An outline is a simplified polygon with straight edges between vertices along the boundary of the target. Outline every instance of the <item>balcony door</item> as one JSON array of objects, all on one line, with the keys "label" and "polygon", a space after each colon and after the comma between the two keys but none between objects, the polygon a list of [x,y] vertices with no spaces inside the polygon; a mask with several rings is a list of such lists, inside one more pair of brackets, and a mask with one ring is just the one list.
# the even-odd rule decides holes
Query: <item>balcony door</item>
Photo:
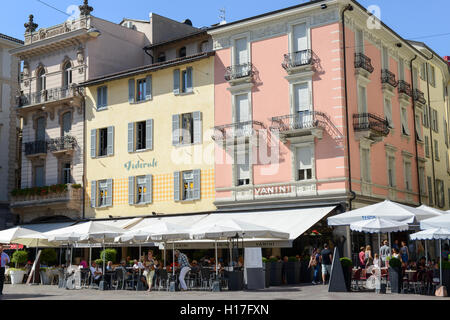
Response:
[{"label": "balcony door", "polygon": [[235,110],[236,122],[237,124],[235,130],[235,136],[246,136],[251,135],[252,129],[252,124],[247,122],[251,121],[251,115],[249,102],[248,98],[248,94],[235,95]]},{"label": "balcony door", "polygon": [[40,187],[44,186],[44,166],[35,166],[34,171],[35,169],[34,176],[34,186],[36,187]]},{"label": "balcony door", "polygon": [[293,85],[294,97],[294,115],[292,119],[293,123],[291,124],[292,128],[299,129],[306,128],[310,127],[313,119],[312,118],[311,105],[310,101],[309,84],[306,82]]},{"label": "balcony door", "polygon": [[63,126],[62,127],[62,136],[65,136],[70,134],[72,121],[72,117],[71,112],[67,112],[63,114],[62,119]]},{"label": "balcony door", "polygon": [[301,24],[295,25],[293,27],[293,55],[292,59],[295,66],[303,65],[308,63],[308,52],[306,51],[308,48],[307,33],[306,22]]},{"label": "balcony door", "polygon": [[45,118],[43,117],[41,117],[36,120],[36,141],[45,141]]},{"label": "balcony door", "polygon": [[248,64],[249,62],[249,58],[247,42],[247,38],[241,38],[235,40],[235,62],[234,60],[236,78],[244,77],[248,75],[249,69],[250,68]]}]

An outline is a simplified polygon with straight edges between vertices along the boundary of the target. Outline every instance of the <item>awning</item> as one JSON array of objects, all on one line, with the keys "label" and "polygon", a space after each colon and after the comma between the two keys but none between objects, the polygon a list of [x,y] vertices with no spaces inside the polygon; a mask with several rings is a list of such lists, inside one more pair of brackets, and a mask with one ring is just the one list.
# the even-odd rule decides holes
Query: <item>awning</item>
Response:
[{"label": "awning", "polygon": [[133,227],[137,224],[141,222],[144,218],[139,217],[137,218],[124,219],[110,220],[99,221],[101,220],[98,221],[102,223],[103,224],[108,225],[125,229],[129,229]]},{"label": "awning", "polygon": [[58,223],[49,223],[33,224],[29,224],[19,225],[22,227],[35,231],[43,233],[67,227],[72,225],[76,223],[74,222],[62,222]]}]

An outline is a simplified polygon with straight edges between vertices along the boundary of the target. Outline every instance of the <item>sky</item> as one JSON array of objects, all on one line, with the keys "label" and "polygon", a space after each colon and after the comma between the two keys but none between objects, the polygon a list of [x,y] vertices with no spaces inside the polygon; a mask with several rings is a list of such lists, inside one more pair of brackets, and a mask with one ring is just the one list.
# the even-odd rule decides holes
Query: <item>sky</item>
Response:
[{"label": "sky", "polygon": [[[89,4],[94,8],[93,15],[103,19],[118,23],[124,18],[147,20],[150,12],[156,13],[181,22],[189,17],[195,27],[209,26],[220,21],[220,9],[224,8],[226,21],[230,22],[295,5],[306,1],[304,0],[193,0],[189,1],[183,0],[155,1],[147,0],[90,0]],[[359,0],[361,4],[367,8],[372,5],[379,6],[381,20],[404,38],[424,42],[437,53],[442,56],[450,55],[450,36],[449,9],[448,0]],[[39,28],[52,26],[64,22],[73,12],[70,7],[81,5],[83,0],[0,0],[1,7],[0,18],[0,32],[19,39],[23,40],[24,26],[30,14],[34,15],[34,21],[39,24]]]}]

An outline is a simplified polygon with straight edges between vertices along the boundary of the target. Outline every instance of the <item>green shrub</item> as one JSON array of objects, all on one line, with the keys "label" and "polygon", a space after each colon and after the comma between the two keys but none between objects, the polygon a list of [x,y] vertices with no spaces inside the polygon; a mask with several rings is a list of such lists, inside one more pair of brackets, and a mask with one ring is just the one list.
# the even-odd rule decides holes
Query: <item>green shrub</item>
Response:
[{"label": "green shrub", "polygon": [[[107,248],[109,249],[102,250],[100,254],[100,259],[107,261],[105,262],[111,261],[116,264],[117,250],[112,248]],[[106,253],[106,257],[105,255]]]},{"label": "green shrub", "polygon": [[278,259],[274,257],[272,257],[268,259],[268,262],[278,262]]},{"label": "green shrub", "polygon": [[268,259],[264,257],[262,257],[262,262],[264,263],[268,262]]},{"label": "green shrub", "polygon": [[288,262],[297,262],[298,261],[296,257],[295,256],[291,256],[289,257],[288,258]]},{"label": "green shrub", "polygon": [[392,257],[389,261],[389,266],[392,267],[401,267],[401,261],[397,258]]},{"label": "green shrub", "polygon": [[51,248],[45,248],[47,249],[43,249],[41,253],[40,259],[42,263],[48,265],[52,265],[56,263],[57,261],[57,253],[55,249]]},{"label": "green shrub", "polygon": [[80,189],[81,188],[81,184],[73,184],[70,186],[74,189]]},{"label": "green shrub", "polygon": [[340,261],[343,268],[353,267],[352,266],[353,264],[351,259],[347,257],[343,257],[339,259],[341,260]]},{"label": "green shrub", "polygon": [[28,255],[27,251],[23,250],[19,250],[21,251],[15,251],[13,254],[11,261],[12,262],[18,265],[20,265],[25,264],[28,260]]},{"label": "green shrub", "polygon": [[447,261],[443,260],[442,263],[442,269],[445,270],[450,270],[450,261]]},{"label": "green shrub", "polygon": [[103,265],[103,260],[101,259],[97,259],[95,260],[94,260],[96,264],[100,267]]}]

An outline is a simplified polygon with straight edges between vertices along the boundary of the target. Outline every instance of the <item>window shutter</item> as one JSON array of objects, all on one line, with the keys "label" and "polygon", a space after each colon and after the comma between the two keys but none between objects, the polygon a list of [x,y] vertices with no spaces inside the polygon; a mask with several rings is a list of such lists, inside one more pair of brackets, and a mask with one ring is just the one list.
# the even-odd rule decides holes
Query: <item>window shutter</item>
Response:
[{"label": "window shutter", "polygon": [[172,144],[175,146],[179,144],[180,136],[180,115],[177,114],[172,116]]},{"label": "window shutter", "polygon": [[134,103],[135,101],[135,81],[134,79],[130,79],[128,83],[129,83],[129,103]]},{"label": "window shutter", "polygon": [[107,128],[107,155],[109,156],[114,154],[114,128],[115,127],[111,126]]},{"label": "window shutter", "polygon": [[146,121],[146,150],[153,150],[153,119],[149,119],[147,120]]},{"label": "window shutter", "polygon": [[202,113],[200,112],[193,112],[194,130],[194,144],[197,143],[201,143],[202,141]]},{"label": "window shutter", "polygon": [[96,181],[91,181],[91,207],[94,208],[96,207],[96,201],[97,189],[97,185]]},{"label": "window shutter", "polygon": [[107,105],[107,88],[108,87],[104,86],[102,91],[103,95],[103,107],[107,107],[108,103]]},{"label": "window shutter", "polygon": [[97,109],[100,109],[102,106],[102,87],[98,87],[100,88],[97,88]]},{"label": "window shutter", "polygon": [[448,134],[448,132],[447,122],[444,116],[443,120],[444,136],[446,146],[448,147],[449,143]]},{"label": "window shutter", "polygon": [[174,201],[180,201],[180,172],[174,172]]},{"label": "window shutter", "polygon": [[193,170],[194,181],[193,200],[200,200],[201,181],[201,170],[197,169],[198,170]]},{"label": "window shutter", "polygon": [[180,92],[180,71],[179,69],[175,69],[173,74],[174,86],[173,90],[174,94],[179,94]]},{"label": "window shutter", "polygon": [[92,129],[91,132],[91,158],[95,158],[96,156],[96,151],[97,139],[96,137],[97,131],[96,129]]},{"label": "window shutter", "polygon": [[188,67],[186,70],[187,72],[187,92],[192,92],[193,90],[193,69],[192,67]]},{"label": "window shutter", "polygon": [[153,184],[152,181],[153,176],[151,175],[146,175],[146,191],[144,197],[145,203],[152,203],[152,188]]},{"label": "window shutter", "polygon": [[420,122],[420,116],[416,116],[415,119],[416,132],[418,140],[423,141],[422,132]]},{"label": "window shutter", "polygon": [[429,146],[429,140],[427,136],[425,136],[425,153],[426,157],[429,157],[430,156],[429,149],[430,151]]},{"label": "window shutter", "polygon": [[134,123],[128,123],[128,151],[129,153],[134,152]]},{"label": "window shutter", "polygon": [[389,126],[392,128],[393,128],[392,111],[391,107],[391,103],[389,99],[385,99],[385,117],[388,122]]},{"label": "window shutter", "polygon": [[106,202],[106,206],[112,206],[112,201],[113,193],[112,195],[113,187],[113,180],[111,179],[107,179],[107,189]]},{"label": "window shutter", "polygon": [[130,176],[128,180],[128,201],[130,205],[133,205],[135,202],[135,178],[134,176]]},{"label": "window shutter", "polygon": [[146,79],[146,100],[150,100],[152,97],[152,78],[151,76],[147,76]]}]

